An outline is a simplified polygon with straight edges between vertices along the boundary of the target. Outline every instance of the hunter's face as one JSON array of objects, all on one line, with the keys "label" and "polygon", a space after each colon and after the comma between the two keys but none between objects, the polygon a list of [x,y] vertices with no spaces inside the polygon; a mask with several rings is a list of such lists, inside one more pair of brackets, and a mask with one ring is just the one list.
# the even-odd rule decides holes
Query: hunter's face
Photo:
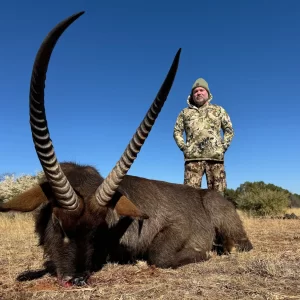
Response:
[{"label": "hunter's face", "polygon": [[198,87],[193,90],[193,95],[192,93],[194,103],[199,107],[206,103],[209,97],[208,91],[204,88],[202,87]]}]

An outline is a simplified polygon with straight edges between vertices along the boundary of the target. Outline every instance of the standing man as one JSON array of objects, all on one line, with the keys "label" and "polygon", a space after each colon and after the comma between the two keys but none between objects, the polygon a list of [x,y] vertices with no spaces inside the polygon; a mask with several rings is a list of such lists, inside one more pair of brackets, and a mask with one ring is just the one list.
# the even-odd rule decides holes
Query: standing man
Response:
[{"label": "standing man", "polygon": [[[219,191],[222,195],[227,186],[226,181],[226,175],[224,167],[224,155],[230,144],[234,135],[232,124],[230,118],[225,109],[220,106],[210,103],[213,97],[211,93],[207,82],[202,78],[198,78],[193,85],[191,92],[187,100],[188,106],[181,111],[177,118],[173,135],[176,143],[180,150],[183,151],[185,162],[184,183],[191,186],[201,188],[202,176],[206,172],[207,184],[207,188]],[[183,131],[186,135],[186,144],[183,137]],[[221,129],[222,129],[224,137],[221,136]]]}]

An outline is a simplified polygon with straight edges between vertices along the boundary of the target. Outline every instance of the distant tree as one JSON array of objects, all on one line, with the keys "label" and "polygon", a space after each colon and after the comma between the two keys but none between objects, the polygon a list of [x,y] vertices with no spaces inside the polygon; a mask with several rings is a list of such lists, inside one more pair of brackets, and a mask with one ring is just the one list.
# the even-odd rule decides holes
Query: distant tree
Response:
[{"label": "distant tree", "polygon": [[300,195],[299,195],[295,193],[290,195],[291,207],[295,207],[299,208],[300,206]]},{"label": "distant tree", "polygon": [[275,216],[280,215],[284,213],[288,207],[290,202],[289,196],[283,191],[279,191],[268,189],[256,189],[258,190],[243,193],[238,196],[237,203],[237,207],[242,210],[247,212],[253,216]]},{"label": "distant tree", "polygon": [[262,181],[257,182],[246,182],[242,184],[237,188],[235,196],[236,198],[237,208],[238,208],[251,214],[251,215],[258,216],[275,215],[282,214],[290,206],[291,202],[290,197],[291,193],[287,190],[273,184],[267,184]]},{"label": "distant tree", "polygon": [[287,190],[273,184],[268,183],[267,185],[264,181],[250,182],[246,181],[246,182],[242,184],[238,187],[236,191],[240,194],[241,193],[253,191],[262,189],[266,189],[274,191],[280,191],[285,192],[288,194],[290,194],[291,193]]}]

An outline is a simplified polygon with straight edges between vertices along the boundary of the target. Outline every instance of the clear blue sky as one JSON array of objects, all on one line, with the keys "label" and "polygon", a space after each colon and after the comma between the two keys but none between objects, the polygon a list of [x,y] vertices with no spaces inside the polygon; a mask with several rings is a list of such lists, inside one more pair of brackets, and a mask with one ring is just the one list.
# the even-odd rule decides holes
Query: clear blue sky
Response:
[{"label": "clear blue sky", "polygon": [[231,117],[235,131],[235,136],[225,158],[225,163],[229,188],[235,188],[245,181],[262,181],[278,185],[300,195],[300,124],[299,120],[300,110],[299,92],[300,82],[300,2],[296,0],[278,1],[129,1],[31,1],[9,1],[2,2],[0,13],[0,33],[1,37],[0,56],[0,127],[0,173],[32,174],[41,169],[32,142],[29,124],[28,97],[32,64],[37,50],[47,33],[61,20],[81,10],[87,11],[65,33],[59,41],[51,59],[46,81],[46,104],[48,124],[59,161],[73,160],[79,163],[94,164],[105,177],[119,158],[153,100],[169,68],[178,48],[182,48],[181,59],[177,75],[169,97],[146,142],[128,174],[180,183],[183,183],[183,156],[173,140],[173,128],[177,115],[186,105],[187,96],[195,79],[202,76],[208,81],[214,97],[213,103],[223,106]]}]

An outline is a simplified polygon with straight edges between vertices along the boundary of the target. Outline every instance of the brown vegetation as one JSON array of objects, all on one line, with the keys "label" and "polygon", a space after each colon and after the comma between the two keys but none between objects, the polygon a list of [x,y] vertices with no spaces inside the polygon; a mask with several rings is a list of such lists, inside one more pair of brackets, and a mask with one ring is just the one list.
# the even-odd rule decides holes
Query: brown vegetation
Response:
[{"label": "brown vegetation", "polygon": [[[216,299],[300,299],[300,220],[266,219],[258,219],[242,217],[247,232],[255,248],[249,253],[236,253],[229,255],[217,256],[212,252],[212,258],[205,262],[187,265],[176,270],[154,268],[141,262],[135,265],[126,265],[108,264],[103,269],[92,276],[92,281],[89,286],[81,287],[63,288],[58,285],[56,278],[48,275],[36,280],[24,282],[17,282],[16,277],[24,271],[41,269],[43,264],[42,251],[37,245],[38,241],[34,233],[34,224],[30,214],[17,214],[9,213],[0,215],[0,235],[1,239],[0,260],[0,299],[122,299]],[[296,215],[300,215],[300,210],[293,209]]]}]

